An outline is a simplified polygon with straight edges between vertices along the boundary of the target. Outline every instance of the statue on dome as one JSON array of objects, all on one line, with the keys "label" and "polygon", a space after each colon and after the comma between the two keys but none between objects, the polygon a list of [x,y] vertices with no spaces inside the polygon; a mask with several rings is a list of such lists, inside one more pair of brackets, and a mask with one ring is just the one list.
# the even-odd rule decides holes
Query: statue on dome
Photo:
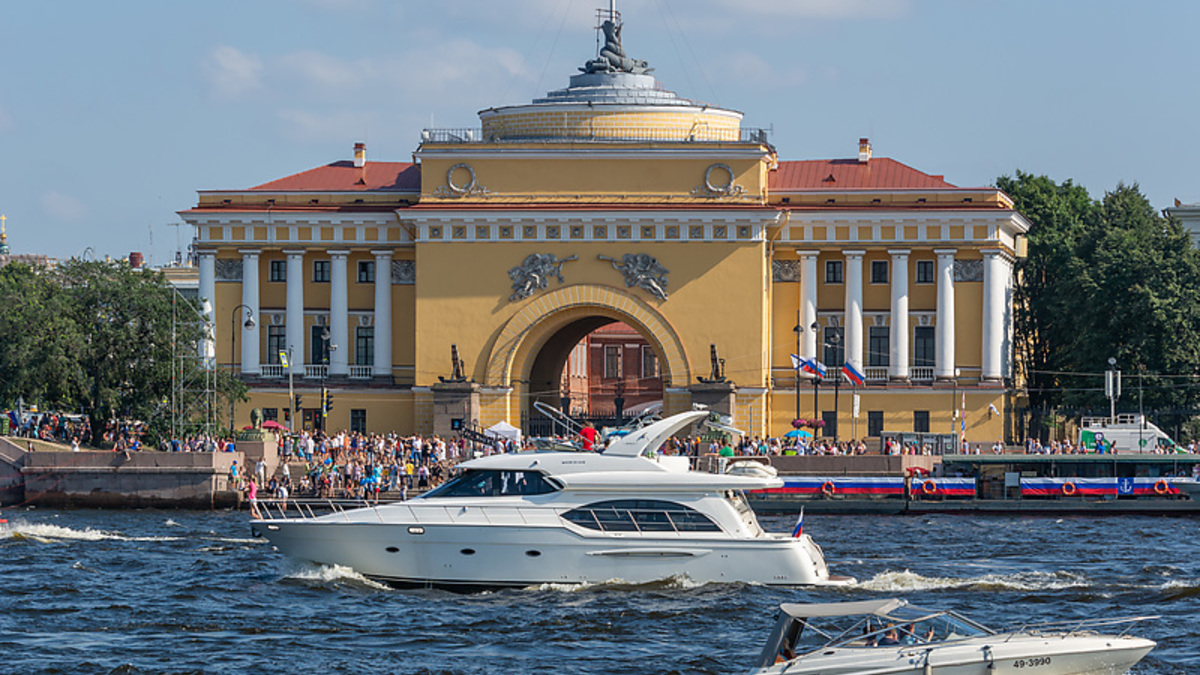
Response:
[{"label": "statue on dome", "polygon": [[605,38],[604,44],[600,51],[599,58],[587,62],[580,70],[588,74],[601,72],[610,73],[623,72],[635,74],[645,74],[652,71],[647,61],[629,58],[623,48],[620,35],[622,26],[616,23],[611,18],[605,20],[600,27],[604,34]]}]

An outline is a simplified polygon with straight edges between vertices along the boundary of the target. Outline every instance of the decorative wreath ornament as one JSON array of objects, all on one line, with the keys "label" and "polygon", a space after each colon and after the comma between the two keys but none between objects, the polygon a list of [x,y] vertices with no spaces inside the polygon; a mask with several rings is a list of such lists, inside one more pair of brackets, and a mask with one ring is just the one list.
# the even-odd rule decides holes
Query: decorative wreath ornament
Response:
[{"label": "decorative wreath ornament", "polygon": [[[727,165],[723,163],[716,163],[711,165],[706,169],[705,176],[705,187],[710,193],[729,194],[734,191],[734,182],[735,178],[733,170]],[[713,174],[717,169],[725,172],[727,176],[727,181],[723,184],[719,185],[712,182]]]},{"label": "decorative wreath ornament", "polygon": [[[447,172],[446,179],[447,187],[453,192],[457,194],[466,194],[472,191],[477,185],[476,175],[473,169],[469,164],[462,163],[451,166]],[[460,169],[466,170],[469,176],[469,180],[465,185],[455,184],[453,177],[455,172]]]}]

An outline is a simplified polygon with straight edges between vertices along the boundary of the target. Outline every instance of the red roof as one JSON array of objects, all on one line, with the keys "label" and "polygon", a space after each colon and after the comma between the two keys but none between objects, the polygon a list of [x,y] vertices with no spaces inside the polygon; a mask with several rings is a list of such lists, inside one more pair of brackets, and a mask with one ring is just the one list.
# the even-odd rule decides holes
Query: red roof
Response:
[{"label": "red roof", "polygon": [[873,158],[862,164],[856,159],[780,161],[777,169],[769,174],[769,192],[777,192],[804,190],[820,191],[833,190],[949,189],[958,187],[945,181],[942,176],[927,174],[888,158]]},{"label": "red roof", "polygon": [[387,191],[420,192],[420,167],[414,163],[394,162],[367,162],[363,168],[355,168],[352,161],[340,161],[296,174],[251,188],[256,191],[300,191],[323,192],[366,191]]}]

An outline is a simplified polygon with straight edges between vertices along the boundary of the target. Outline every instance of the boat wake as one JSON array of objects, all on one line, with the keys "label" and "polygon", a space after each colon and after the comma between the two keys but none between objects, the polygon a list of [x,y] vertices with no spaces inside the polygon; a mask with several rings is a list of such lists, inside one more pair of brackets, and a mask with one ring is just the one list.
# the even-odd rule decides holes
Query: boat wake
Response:
[{"label": "boat wake", "polygon": [[283,578],[319,585],[347,583],[378,590],[392,590],[389,586],[367,578],[351,568],[339,565],[316,565],[305,563],[297,563],[295,567],[285,571]]},{"label": "boat wake", "polygon": [[688,590],[705,586],[708,582],[697,582],[685,575],[677,575],[654,581],[634,583],[619,579],[611,579],[601,582],[586,582],[577,584],[548,583],[529,586],[529,590],[563,592],[577,592],[601,590],[612,590],[638,592],[670,590]]},{"label": "boat wake", "polygon": [[154,542],[177,541],[181,537],[139,537],[127,536],[117,532],[86,528],[82,530],[42,523],[31,523],[21,520],[0,524],[0,540],[26,541],[40,543],[60,543],[70,541],[150,541]]},{"label": "boat wake", "polygon": [[859,584],[860,589],[891,592],[906,592],[945,589],[963,589],[997,591],[1037,591],[1085,588],[1091,585],[1086,577],[1066,571],[1046,572],[1022,572],[1008,575],[992,574],[964,578],[948,577],[928,577],[908,570],[883,572]]}]

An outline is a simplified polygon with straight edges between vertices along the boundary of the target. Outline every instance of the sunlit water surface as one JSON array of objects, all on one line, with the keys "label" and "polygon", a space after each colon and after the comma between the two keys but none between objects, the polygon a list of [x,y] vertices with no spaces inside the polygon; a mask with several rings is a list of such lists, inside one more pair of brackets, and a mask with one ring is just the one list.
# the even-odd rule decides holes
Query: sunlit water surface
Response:
[{"label": "sunlit water surface", "polygon": [[[0,673],[349,673],[706,673],[744,673],[761,648],[780,602],[835,601],[901,596],[919,604],[956,609],[992,627],[1032,621],[1158,614],[1163,618],[1141,625],[1134,633],[1159,641],[1159,647],[1132,672],[1139,675],[1200,674],[1200,562],[1197,555],[1198,519],[1146,517],[806,516],[805,529],[823,546],[833,572],[857,576],[861,584],[841,590],[784,589],[732,584],[696,585],[683,578],[636,587],[615,582],[580,588],[546,587],[468,595],[436,591],[392,590],[347,570],[292,563],[250,535],[244,512],[64,511],[25,509],[0,512],[9,523],[0,525]],[[790,518],[763,518],[768,530],[790,531]]]}]

